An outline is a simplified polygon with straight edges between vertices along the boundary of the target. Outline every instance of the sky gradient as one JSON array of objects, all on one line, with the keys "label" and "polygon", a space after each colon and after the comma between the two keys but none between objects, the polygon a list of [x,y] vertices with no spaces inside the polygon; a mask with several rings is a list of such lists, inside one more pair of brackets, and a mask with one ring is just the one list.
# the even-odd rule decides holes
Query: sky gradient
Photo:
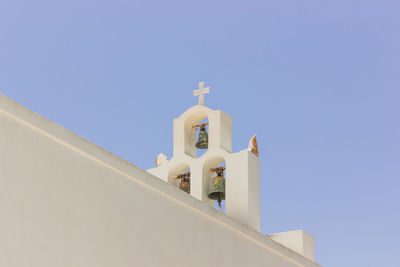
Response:
[{"label": "sky gradient", "polygon": [[400,210],[400,4],[398,0],[331,0],[229,1],[181,1],[128,0],[98,1],[84,0],[56,1],[0,0],[0,92],[25,106],[144,169],[153,168],[156,155],[161,152],[172,157],[172,120],[198,101],[191,95],[200,80],[211,87],[211,94],[205,96],[205,104],[211,108],[222,110],[233,117],[233,148],[235,152],[246,148],[252,135],[257,134],[261,160],[261,194],[262,230],[263,234],[302,229],[316,236],[316,261],[325,267],[399,267]]}]

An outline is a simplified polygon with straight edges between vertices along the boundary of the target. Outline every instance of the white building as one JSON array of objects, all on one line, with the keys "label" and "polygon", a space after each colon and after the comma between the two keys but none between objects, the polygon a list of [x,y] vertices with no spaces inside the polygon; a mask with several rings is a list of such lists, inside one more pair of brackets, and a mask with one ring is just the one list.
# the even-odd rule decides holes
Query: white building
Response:
[{"label": "white building", "polygon": [[[231,117],[221,111],[215,111],[204,106],[203,94],[207,89],[199,88],[200,97],[199,104],[189,109],[174,121],[174,154],[169,161],[162,155],[157,158],[157,168],[145,171],[121,159],[54,123],[49,121],[5,97],[0,95],[0,267],[47,267],[152,266],[272,266],[281,267],[302,266],[319,267],[314,261],[314,242],[312,236],[302,231],[296,231],[264,236],[260,231],[259,160],[256,149],[232,153]],[[225,213],[214,208],[214,201],[208,198],[213,177],[209,170],[224,162],[226,169]],[[208,150],[201,157],[196,157],[196,131],[193,126],[208,118],[209,128]],[[190,171],[190,194],[179,189],[175,177]]]}]

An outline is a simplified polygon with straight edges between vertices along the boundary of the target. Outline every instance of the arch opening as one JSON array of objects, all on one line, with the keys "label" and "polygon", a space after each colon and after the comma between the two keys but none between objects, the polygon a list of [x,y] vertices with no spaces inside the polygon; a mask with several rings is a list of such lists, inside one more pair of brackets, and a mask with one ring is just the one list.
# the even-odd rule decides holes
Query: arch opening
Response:
[{"label": "arch opening", "polygon": [[[196,157],[201,157],[204,153],[208,151],[209,137],[209,126],[208,117],[205,118],[196,125],[200,125],[200,127],[196,127],[196,137],[197,137],[195,145],[196,149]],[[200,148],[199,146],[200,146],[205,143],[204,140],[207,139],[207,147],[204,147]]]},{"label": "arch opening", "polygon": [[[210,206],[220,210],[225,213],[225,199],[226,189],[225,185],[226,173],[226,162],[223,156],[215,156],[206,160],[203,167],[203,200]],[[218,203],[218,195],[220,195],[220,201],[222,202]]]},{"label": "arch opening", "polygon": [[[184,135],[185,153],[195,158],[200,156],[204,154],[208,150],[208,146],[207,148],[200,149],[195,145],[199,141],[198,138],[204,139],[205,137],[204,130],[201,135],[202,127],[206,132],[208,143],[209,145],[210,141],[209,138],[210,134],[209,129],[210,131],[209,124],[208,115],[205,111],[196,111],[189,115],[186,119],[184,125]],[[204,128],[201,126],[204,125]]]},{"label": "arch opening", "polygon": [[168,174],[168,183],[173,185],[179,188],[183,191],[189,194],[190,194],[190,180],[191,176],[190,167],[187,163],[180,163],[171,168]]}]

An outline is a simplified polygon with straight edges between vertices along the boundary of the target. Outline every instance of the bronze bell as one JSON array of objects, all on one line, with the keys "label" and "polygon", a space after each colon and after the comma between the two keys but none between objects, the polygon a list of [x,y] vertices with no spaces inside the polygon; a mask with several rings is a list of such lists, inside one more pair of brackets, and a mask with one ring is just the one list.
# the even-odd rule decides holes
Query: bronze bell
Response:
[{"label": "bronze bell", "polygon": [[178,175],[176,178],[181,180],[179,184],[179,189],[189,194],[190,194],[190,171],[189,173],[181,174],[183,175]]},{"label": "bronze bell", "polygon": [[201,124],[200,127],[199,136],[198,134],[198,139],[195,145],[197,149],[208,149],[208,134],[206,130],[205,124]]},{"label": "bronze bell", "polygon": [[190,181],[183,179],[182,179],[179,185],[179,188],[185,192],[189,194],[190,194]]},{"label": "bronze bell", "polygon": [[210,169],[211,172],[216,172],[217,176],[213,178],[210,194],[209,192],[208,197],[213,200],[217,200],[218,202],[219,207],[222,208],[221,203],[222,200],[225,200],[225,180],[223,176],[223,172],[225,169],[225,167],[219,167],[214,169]]}]

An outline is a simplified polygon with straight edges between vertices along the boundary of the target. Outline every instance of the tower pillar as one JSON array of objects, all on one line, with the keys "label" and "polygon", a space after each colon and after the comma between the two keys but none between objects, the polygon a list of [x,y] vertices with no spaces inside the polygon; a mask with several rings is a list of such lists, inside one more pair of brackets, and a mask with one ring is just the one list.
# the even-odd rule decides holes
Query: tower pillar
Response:
[{"label": "tower pillar", "polygon": [[254,229],[260,232],[260,161],[258,156],[247,150],[242,150],[244,151],[230,154],[227,158],[226,167],[226,214],[242,222]]}]

